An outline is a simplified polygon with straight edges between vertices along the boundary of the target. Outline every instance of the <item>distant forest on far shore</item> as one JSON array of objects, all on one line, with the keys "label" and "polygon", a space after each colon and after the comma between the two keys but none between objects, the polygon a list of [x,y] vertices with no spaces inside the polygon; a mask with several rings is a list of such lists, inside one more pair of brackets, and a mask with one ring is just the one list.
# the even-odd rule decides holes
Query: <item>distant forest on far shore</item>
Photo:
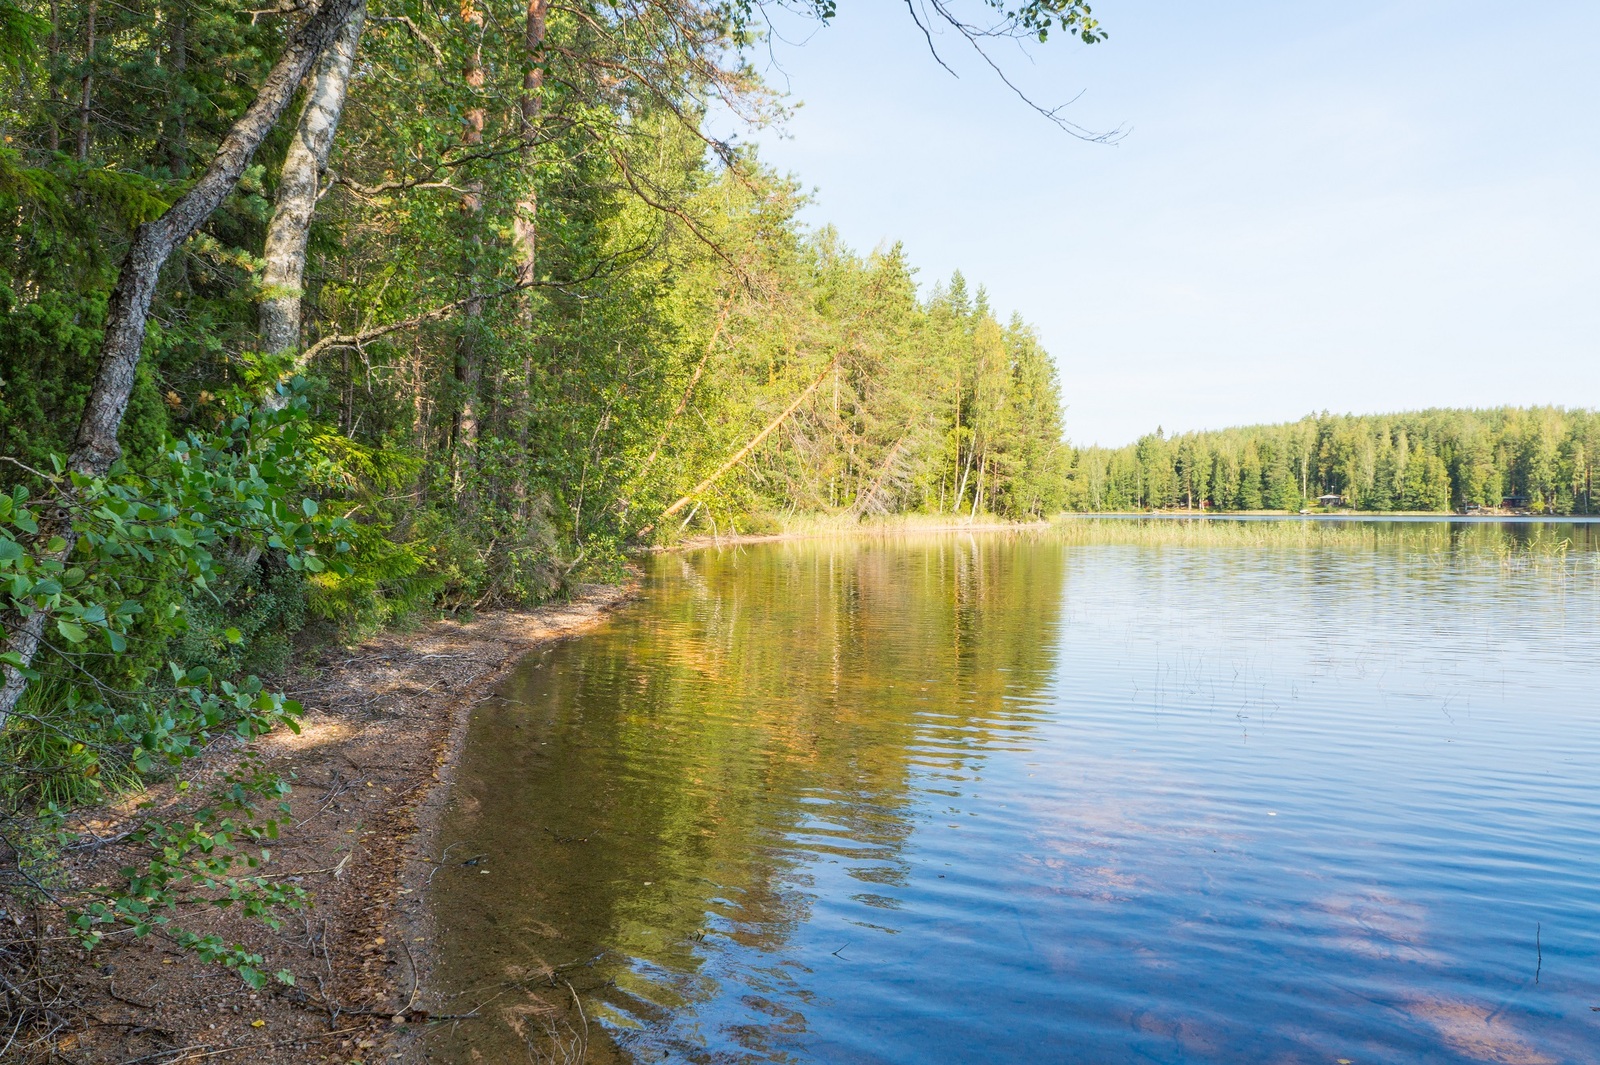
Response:
[{"label": "distant forest on far shore", "polygon": [[1559,514],[1592,514],[1593,461],[1600,444],[1600,412],[1553,407],[1505,408],[1482,410],[1435,409],[1383,415],[1311,415],[1293,423],[1249,426],[1165,436],[1160,429],[1123,448],[1090,447],[1076,450],[1066,488],[1067,509],[1079,512],[1183,508],[1229,511],[1294,511],[1323,504],[1366,511],[1440,512],[1484,508]]}]

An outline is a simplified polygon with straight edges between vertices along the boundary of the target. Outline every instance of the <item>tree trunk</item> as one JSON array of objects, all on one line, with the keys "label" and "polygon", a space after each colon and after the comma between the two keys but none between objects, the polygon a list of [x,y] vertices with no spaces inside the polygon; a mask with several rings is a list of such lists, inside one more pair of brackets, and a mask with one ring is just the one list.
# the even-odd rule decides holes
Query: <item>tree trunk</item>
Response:
[{"label": "tree trunk", "polygon": [[89,0],[86,15],[86,28],[85,67],[80,82],[79,124],[76,157],[79,162],[87,161],[90,145],[93,80],[93,67],[97,42],[97,20],[98,0]]},{"label": "tree trunk", "polygon": [[[516,208],[512,235],[517,249],[519,283],[530,284],[535,278],[537,236],[536,219],[537,199],[533,179],[532,152],[537,140],[538,122],[542,107],[542,88],[545,76],[543,51],[549,0],[529,0],[525,27],[523,88],[520,104],[520,132],[526,189]],[[531,299],[524,298],[525,316],[531,319]]]},{"label": "tree trunk", "polygon": [[[956,367],[955,408],[955,427],[956,453],[951,471],[951,486],[954,493],[951,504],[951,513],[957,513],[960,507],[960,490],[957,486],[962,481],[961,468],[962,464],[960,432],[962,407],[962,370],[958,359]],[[941,496],[943,491],[943,483],[941,478]],[[941,512],[943,504],[941,500]]]},{"label": "tree trunk", "polygon": [[[262,351],[273,355],[300,349],[301,305],[309,228],[346,96],[356,51],[365,20],[365,0],[356,0],[354,9],[339,32],[317,58],[296,129],[282,167],[274,213],[265,238],[263,296],[258,309]],[[303,370],[303,363],[296,359],[287,376]],[[276,394],[268,397],[267,403],[282,403]]]},{"label": "tree trunk", "polygon": [[[104,475],[121,454],[116,436],[134,385],[151,305],[162,266],[181,242],[191,236],[232,190],[256,150],[282,114],[312,62],[342,26],[359,0],[325,0],[293,34],[282,55],[265,79],[255,100],[227,133],[203,176],[158,218],[137,228],[108,304],[99,366],[81,417],[68,469],[90,477]],[[0,620],[8,637],[6,648],[28,666],[37,653],[50,611],[39,609],[24,619],[9,610]],[[0,692],[0,731],[4,728],[27,686],[27,679],[14,667],[6,664]],[[40,544],[59,534],[64,546],[45,557],[61,561],[70,556],[78,537],[67,519],[60,517],[41,525]]]},{"label": "tree trunk", "polygon": [[48,56],[48,64],[46,75],[48,83],[49,109],[49,127],[47,135],[47,146],[52,153],[60,149],[60,136],[57,87],[60,49],[60,16],[58,0],[51,0],[50,9],[50,29],[47,46]]},{"label": "tree trunk", "polygon": [[170,23],[166,64],[172,81],[168,87],[172,97],[169,112],[162,125],[162,154],[165,158],[169,173],[177,179],[188,175],[187,133],[185,104],[178,97],[177,90],[187,71],[187,45],[188,11],[187,3],[179,0],[169,15]]},{"label": "tree trunk", "polygon": [[[479,425],[478,404],[481,375],[481,354],[477,334],[482,314],[482,300],[470,299],[463,309],[464,323],[457,340],[455,371],[458,399],[452,429],[453,484],[459,500],[467,491],[468,473],[474,466]],[[466,126],[463,143],[469,147],[482,146],[486,124],[486,111],[482,104],[482,91],[486,80],[481,55],[481,38],[485,19],[472,0],[462,0],[460,10],[464,32],[478,35],[463,69],[463,79],[473,103],[466,113]],[[469,249],[475,249],[479,243],[476,232],[483,205],[483,185],[481,180],[468,181],[461,209],[473,234],[465,243]],[[477,291],[478,254],[470,253],[464,271],[470,294]]]},{"label": "tree trunk", "polygon": [[[537,196],[534,155],[543,100],[542,91],[545,76],[544,55],[549,0],[528,0],[523,41],[523,81],[520,102],[519,134],[521,149],[523,191],[514,208],[512,240],[516,252],[518,284],[531,286],[537,275]],[[530,288],[520,295],[518,313],[522,334],[519,339],[523,352],[519,376],[510,389],[496,389],[504,396],[514,422],[513,430],[520,454],[527,455],[529,442],[528,413],[534,367],[531,347],[535,322],[533,293]],[[527,463],[516,462],[510,487],[519,518],[526,521],[530,513]]]},{"label": "tree trunk", "polygon": [[[705,479],[663,511],[661,518],[670,517],[678,512],[740,462],[788,419],[822,384],[838,363],[839,356],[835,356],[825,368],[795,399],[791,404]],[[641,535],[649,531],[648,527],[641,531]]]},{"label": "tree trunk", "polygon": [[[963,503],[968,480],[971,472],[972,461],[975,454],[977,441],[976,432],[973,432],[971,443],[968,448],[966,460],[952,503],[952,513],[959,513]],[[958,438],[958,464],[960,463],[959,454],[959,434]]]}]

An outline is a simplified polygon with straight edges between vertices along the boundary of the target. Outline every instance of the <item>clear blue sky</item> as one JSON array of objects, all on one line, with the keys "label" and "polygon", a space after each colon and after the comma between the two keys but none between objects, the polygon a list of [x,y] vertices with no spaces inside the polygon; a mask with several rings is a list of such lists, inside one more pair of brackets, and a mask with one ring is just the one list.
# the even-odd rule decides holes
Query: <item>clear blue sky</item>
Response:
[{"label": "clear blue sky", "polygon": [[935,65],[903,6],[892,0],[841,0],[837,22],[773,49],[781,70],[758,56],[768,78],[804,103],[783,131],[756,133],[764,158],[816,191],[807,222],[833,222],[857,249],[902,240],[925,286],[957,269],[989,288],[995,306],[1036,323],[1060,368],[1073,442],[1120,444],[1160,425],[1170,431],[1292,419],[1313,410],[1368,412],[1422,407],[1521,404],[1600,406],[1600,2],[1567,2],[1195,2],[1100,0],[1094,7],[1112,37],[1093,48],[1069,41],[995,53],[1029,93],[1050,104],[1083,94],[1067,114],[1085,127],[1129,129],[1116,147],[1086,144],[1060,133],[1016,99],[947,34],[940,40],[960,79]]}]

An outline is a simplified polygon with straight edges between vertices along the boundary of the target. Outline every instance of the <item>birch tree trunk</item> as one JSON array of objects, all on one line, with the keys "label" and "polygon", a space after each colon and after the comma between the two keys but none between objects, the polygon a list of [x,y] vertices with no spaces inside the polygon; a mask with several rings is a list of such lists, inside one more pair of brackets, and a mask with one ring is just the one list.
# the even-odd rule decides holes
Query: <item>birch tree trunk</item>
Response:
[{"label": "birch tree trunk", "polygon": [[[250,106],[227,133],[203,176],[158,218],[137,227],[108,304],[99,365],[80,422],[68,465],[70,471],[92,477],[105,474],[121,453],[117,436],[135,381],[150,308],[162,267],[177,246],[190,237],[233,189],[256,150],[278,120],[314,60],[338,32],[361,0],[324,0],[294,33]],[[24,618],[9,610],[0,616],[7,637],[6,650],[15,653],[24,667],[32,662],[40,646],[49,612],[40,608]],[[43,557],[66,560],[77,543],[77,535],[61,507],[53,519],[40,525],[40,545],[60,536],[63,544]],[[3,667],[4,683],[0,687],[0,731],[4,728],[29,683],[20,670],[8,664]]]},{"label": "birch tree trunk", "polygon": [[[338,33],[317,58],[296,129],[282,167],[274,213],[265,238],[263,292],[258,314],[262,351],[272,354],[300,351],[302,295],[309,228],[347,94],[353,63],[366,15],[366,0],[356,0],[354,9]],[[303,370],[303,360],[296,359],[288,376]],[[267,398],[269,405],[283,402],[275,393]]]}]

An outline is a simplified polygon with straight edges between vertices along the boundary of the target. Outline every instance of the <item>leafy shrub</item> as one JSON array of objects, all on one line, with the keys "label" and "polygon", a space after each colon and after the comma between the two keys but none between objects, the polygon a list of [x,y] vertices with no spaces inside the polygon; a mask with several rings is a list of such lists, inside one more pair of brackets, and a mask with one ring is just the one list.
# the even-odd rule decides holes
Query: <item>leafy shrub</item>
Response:
[{"label": "leafy shrub", "polygon": [[[221,738],[247,742],[280,726],[295,728],[300,707],[251,676],[231,681],[224,672],[275,659],[303,613],[305,576],[348,573],[348,521],[323,516],[317,500],[299,493],[307,475],[306,406],[297,382],[281,409],[241,402],[216,430],[171,441],[158,462],[139,473],[118,462],[104,478],[67,474],[58,458],[53,472],[28,470],[44,491],[37,501],[23,484],[0,496],[0,620],[10,649],[0,656],[7,681],[30,689],[0,724],[0,834],[24,883],[72,911],[74,932],[91,948],[110,927],[131,927],[139,936],[160,927],[205,956],[231,965],[253,984],[264,980],[255,955],[185,930],[177,916],[184,905],[234,905],[271,923],[275,907],[300,904],[304,895],[252,872],[269,859],[288,786],[250,756],[209,795],[191,799],[186,781],[176,783],[181,808],[169,819],[147,815],[129,836],[144,857],[121,870],[120,880],[67,894],[53,894],[49,872],[72,837],[65,829],[68,806],[94,797],[108,783],[129,786],[165,779]],[[42,651],[30,661],[8,639],[31,621],[43,624]],[[258,815],[261,801],[278,802],[277,814]],[[252,651],[239,621],[260,641]]]}]

